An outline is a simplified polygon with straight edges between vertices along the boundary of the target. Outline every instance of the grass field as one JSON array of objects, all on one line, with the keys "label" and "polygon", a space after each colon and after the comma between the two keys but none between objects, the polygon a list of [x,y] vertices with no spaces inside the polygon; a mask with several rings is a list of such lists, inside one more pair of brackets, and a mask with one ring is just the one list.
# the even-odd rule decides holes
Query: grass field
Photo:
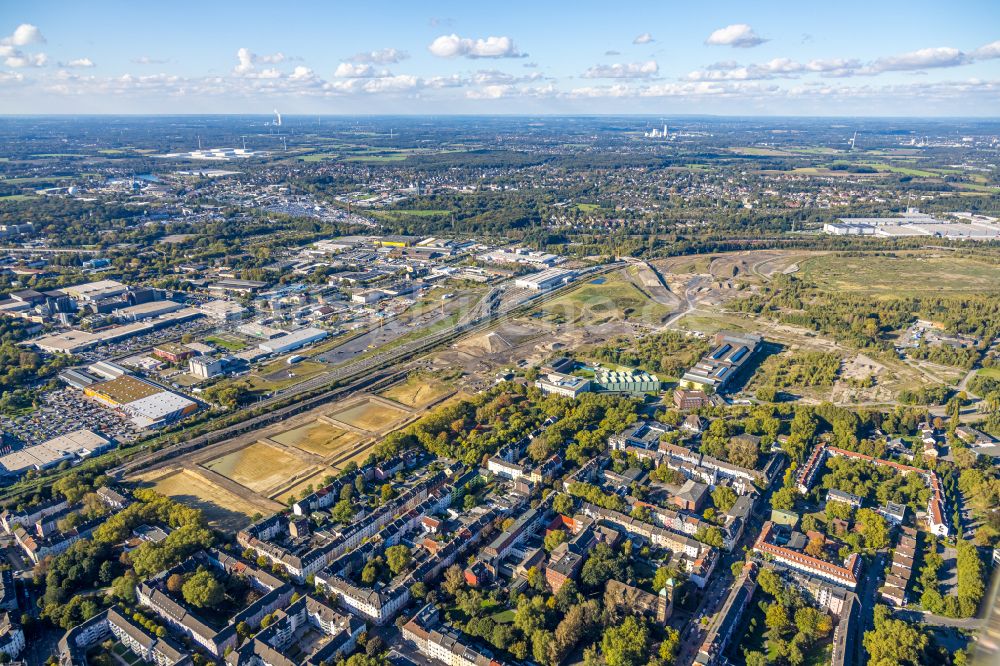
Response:
[{"label": "grass field", "polygon": [[1000,367],[991,367],[987,368],[982,368],[978,370],[977,374],[986,377],[993,379],[1000,380]]},{"label": "grass field", "polygon": [[308,464],[281,450],[261,442],[256,442],[246,447],[205,463],[205,467],[242,485],[256,492],[265,494],[267,490],[305,469]]},{"label": "grass field", "polygon": [[336,159],[339,155],[335,153],[314,153],[308,155],[300,156],[299,159],[306,162],[318,162],[326,160]]},{"label": "grass field", "polygon": [[432,403],[450,393],[452,389],[450,383],[431,377],[412,373],[405,381],[389,388],[378,395],[410,407],[422,407]]},{"label": "grass field", "polygon": [[284,360],[279,360],[261,368],[248,378],[252,391],[274,391],[283,389],[313,377],[328,369],[326,364],[316,361],[303,361],[289,366]]},{"label": "grass field", "polygon": [[155,491],[172,498],[184,504],[201,510],[210,524],[214,527],[225,529],[239,529],[250,522],[250,517],[257,511],[245,501],[229,491],[218,486],[194,471],[184,469],[155,480],[146,480]]},{"label": "grass field", "polygon": [[223,338],[216,336],[210,336],[205,338],[206,343],[222,348],[228,351],[240,351],[248,346],[243,342],[238,340]]},{"label": "grass field", "polygon": [[271,437],[274,441],[326,457],[337,453],[357,443],[363,437],[359,434],[341,429],[320,421],[315,421],[290,430],[285,431]]},{"label": "grass field", "polygon": [[894,257],[843,257],[830,254],[810,258],[800,263],[802,277],[819,285],[839,291],[868,292],[892,295],[951,292],[960,293],[1000,292],[1000,268],[968,258],[945,256],[922,256],[906,255]]},{"label": "grass field", "polygon": [[738,155],[753,156],[763,156],[786,157],[794,156],[795,153],[783,150],[761,147],[731,147],[727,149],[733,153]]},{"label": "grass field", "polygon": [[865,163],[866,166],[869,166],[881,172],[890,172],[908,176],[929,178],[941,176],[937,172],[914,168],[905,166],[901,166],[883,163]]},{"label": "grass field", "polygon": [[582,212],[592,212],[601,209],[600,205],[591,203],[578,203],[574,206]]},{"label": "grass field", "polygon": [[670,314],[670,309],[655,302],[619,273],[610,276],[601,284],[587,283],[542,306],[539,311],[546,320],[580,324],[597,324],[626,319],[647,321],[656,324]]},{"label": "grass field", "polygon": [[354,427],[371,432],[386,432],[395,424],[401,421],[407,415],[403,410],[394,408],[369,400],[345,409],[329,414],[330,418],[340,421]]}]

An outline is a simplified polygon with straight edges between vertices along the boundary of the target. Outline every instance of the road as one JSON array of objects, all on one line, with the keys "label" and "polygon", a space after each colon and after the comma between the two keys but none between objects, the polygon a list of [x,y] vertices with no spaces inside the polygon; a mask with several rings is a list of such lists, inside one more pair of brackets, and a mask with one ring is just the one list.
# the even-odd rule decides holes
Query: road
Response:
[{"label": "road", "polygon": [[682,318],[695,310],[698,307],[691,297],[691,292],[702,284],[707,279],[703,276],[696,276],[687,282],[682,298],[684,304],[682,309],[673,315],[665,322],[664,327],[669,329],[674,327]]},{"label": "road", "polygon": [[854,663],[858,666],[864,666],[867,662],[867,654],[860,639],[866,631],[871,630],[874,624],[874,610],[878,588],[878,584],[882,577],[886,559],[886,553],[878,552],[873,558],[866,570],[861,587],[855,590],[860,604],[860,626],[857,633],[859,639],[855,641],[854,647],[856,651]]}]

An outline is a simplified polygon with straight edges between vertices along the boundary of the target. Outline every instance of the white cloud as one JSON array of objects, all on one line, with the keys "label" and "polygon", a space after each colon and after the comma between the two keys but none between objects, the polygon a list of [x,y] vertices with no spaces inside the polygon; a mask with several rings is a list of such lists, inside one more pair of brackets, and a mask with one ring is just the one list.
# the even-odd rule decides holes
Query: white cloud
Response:
[{"label": "white cloud", "polygon": [[256,57],[247,47],[240,47],[237,52],[238,65],[233,70],[234,74],[243,75],[248,74],[255,69],[254,61]]},{"label": "white cloud", "polygon": [[252,52],[247,47],[243,47],[237,50],[238,63],[233,70],[234,75],[252,78],[275,78],[280,76],[280,72],[272,68],[257,72],[256,66],[258,63],[263,64],[278,64],[288,59],[283,53],[279,52],[267,55],[258,55]]},{"label": "white cloud", "polygon": [[428,48],[433,55],[440,57],[495,58],[505,58],[526,57],[527,54],[523,54],[518,51],[512,39],[506,36],[490,36],[484,39],[473,39],[460,37],[456,34],[443,35],[435,39]]},{"label": "white cloud", "polygon": [[13,68],[36,67],[42,67],[46,65],[48,61],[47,55],[42,53],[31,55],[15,51],[15,55],[11,55],[4,60],[6,66]]},{"label": "white cloud", "polygon": [[976,49],[969,54],[972,58],[979,60],[1000,58],[1000,39]]},{"label": "white cloud", "polygon": [[945,67],[952,67],[968,63],[968,57],[958,49],[950,47],[936,47],[934,48],[927,48],[899,55],[877,59],[870,66],[870,70],[875,73],[890,71],[907,71]]},{"label": "white cloud", "polygon": [[25,46],[40,43],[45,43],[46,40],[37,26],[25,23],[18,26],[11,35],[0,40],[1,44],[16,46]]},{"label": "white cloud", "polygon": [[639,63],[631,63],[604,65],[597,65],[586,70],[583,75],[584,78],[614,78],[618,79],[631,78],[649,78],[655,76],[658,72],[658,64],[654,59]]},{"label": "white cloud", "polygon": [[649,32],[645,32],[633,38],[633,44],[637,45],[641,45],[649,43],[655,40]]},{"label": "white cloud", "polygon": [[388,72],[383,70],[379,72],[370,64],[355,64],[347,62],[340,63],[335,71],[334,76],[338,78],[371,78],[383,76],[388,76]]},{"label": "white cloud", "polygon": [[90,58],[85,57],[81,58],[78,58],[65,63],[59,63],[61,67],[78,68],[91,68],[95,66],[95,63]]},{"label": "white cloud", "polygon": [[567,93],[567,96],[571,98],[610,98],[631,97],[636,95],[637,91],[625,84],[616,84],[609,86],[590,86],[574,88]]},{"label": "white cloud", "polygon": [[164,64],[168,62],[168,59],[159,59],[155,58],[145,55],[135,58],[130,61],[135,64],[148,65],[160,64]]},{"label": "white cloud", "polygon": [[20,72],[0,71],[0,85],[23,82],[24,77]]},{"label": "white cloud", "polygon": [[409,54],[405,51],[394,48],[389,47],[368,52],[364,52],[356,54],[348,59],[348,61],[358,63],[387,64],[396,64],[408,58]]},{"label": "white cloud", "polygon": [[292,73],[290,74],[289,79],[293,81],[306,81],[316,79],[313,70],[307,67],[299,65],[295,67]]},{"label": "white cloud", "polygon": [[783,78],[795,78],[802,74],[811,73],[818,73],[826,77],[846,77],[862,72],[862,63],[856,59],[814,59],[804,64],[787,58],[776,58],[767,62],[742,66],[734,61],[725,61],[716,63],[701,70],[689,73],[685,78],[689,81],[744,81]]},{"label": "white cloud", "polygon": [[760,45],[768,40],[757,35],[750,25],[746,24],[733,24],[716,30],[706,39],[706,44],[711,45],[715,45],[730,46],[740,48],[748,48]]}]

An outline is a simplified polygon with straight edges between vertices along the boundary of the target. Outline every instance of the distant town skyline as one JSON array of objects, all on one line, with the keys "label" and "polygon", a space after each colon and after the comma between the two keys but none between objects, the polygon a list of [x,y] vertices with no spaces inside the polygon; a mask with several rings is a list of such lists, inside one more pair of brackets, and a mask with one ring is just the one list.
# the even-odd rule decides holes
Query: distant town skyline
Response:
[{"label": "distant town skyline", "polygon": [[685,3],[509,2],[498,6],[456,2],[327,4],[323,3],[79,3],[62,1],[8,4],[0,10],[0,114],[73,113],[269,113],[276,107],[286,114],[518,114],[633,113],[658,114],[920,116],[996,116],[1000,105],[1000,4],[993,2],[847,2],[816,4],[715,2],[708,6]]}]

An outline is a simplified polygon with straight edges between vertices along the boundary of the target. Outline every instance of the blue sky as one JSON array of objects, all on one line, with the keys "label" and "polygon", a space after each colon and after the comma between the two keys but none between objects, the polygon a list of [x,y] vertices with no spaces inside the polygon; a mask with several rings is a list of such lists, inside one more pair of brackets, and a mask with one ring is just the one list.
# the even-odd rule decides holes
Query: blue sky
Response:
[{"label": "blue sky", "polygon": [[159,2],[37,2],[0,3],[0,113],[267,113],[276,106],[286,114],[481,113],[699,113],[744,115],[997,115],[1000,108],[1000,2],[710,2],[397,2]]}]

